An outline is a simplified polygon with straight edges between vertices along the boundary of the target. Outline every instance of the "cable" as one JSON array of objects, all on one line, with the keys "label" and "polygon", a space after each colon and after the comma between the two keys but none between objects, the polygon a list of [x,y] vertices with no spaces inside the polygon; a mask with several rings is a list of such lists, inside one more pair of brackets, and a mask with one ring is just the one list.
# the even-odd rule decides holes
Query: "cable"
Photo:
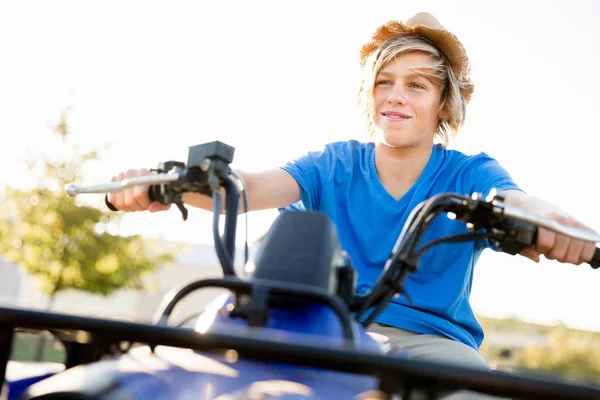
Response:
[{"label": "cable", "polygon": [[437,239],[430,242],[422,246],[415,255],[416,258],[420,258],[425,251],[436,245],[443,243],[454,243],[470,241],[476,241],[485,239],[489,239],[494,234],[485,232],[487,233],[473,233],[457,235],[449,236],[442,238]]},{"label": "cable", "polygon": [[[449,208],[452,204],[448,200],[460,200],[461,204],[465,199],[464,197],[456,194],[440,194],[422,202],[413,209],[406,222],[395,244],[391,255],[388,259],[384,268],[384,273],[380,276],[368,295],[364,297],[356,315],[360,319],[375,303],[382,303],[387,304],[389,301],[387,291],[398,288],[402,291],[403,282],[408,274],[404,271],[405,263],[410,263],[417,259],[414,255],[420,240],[426,229],[434,218],[442,211]],[[377,304],[376,308],[380,313],[384,306]],[[377,316],[374,311],[369,317],[371,320]],[[404,260],[399,260],[402,255],[408,258]],[[398,271],[396,270],[402,264],[402,269]],[[389,282],[393,282],[394,287],[390,286]]]},{"label": "cable", "polygon": [[219,218],[222,207],[222,202],[220,190],[215,190],[213,193],[213,238],[215,245],[215,249],[224,271],[225,275],[235,275],[231,261],[231,260],[225,249],[219,233]]},{"label": "cable", "polygon": [[241,187],[240,191],[242,195],[243,205],[244,203],[245,221],[245,237],[244,248],[245,260],[244,265],[248,262],[249,257],[248,240],[248,211],[249,213],[248,206],[246,186],[242,176],[237,172],[231,169],[231,173],[237,178],[239,183],[241,183]]},{"label": "cable", "polygon": [[[464,201],[464,197],[456,194],[440,194],[442,195],[437,195],[422,203],[422,206],[419,211],[417,216],[411,225],[412,228],[407,236],[411,241],[409,250],[409,254],[414,254],[419,243],[425,231],[435,217],[439,216],[441,211],[448,211],[449,205],[446,201],[451,200],[457,200]],[[442,210],[438,211],[436,209],[440,208],[441,206]]]}]

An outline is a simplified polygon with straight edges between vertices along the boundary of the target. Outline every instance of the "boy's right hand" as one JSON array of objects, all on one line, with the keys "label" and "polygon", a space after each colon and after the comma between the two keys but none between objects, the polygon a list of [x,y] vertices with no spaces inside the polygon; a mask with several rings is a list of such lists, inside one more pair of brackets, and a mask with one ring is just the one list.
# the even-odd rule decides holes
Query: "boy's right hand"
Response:
[{"label": "boy's right hand", "polygon": [[[153,212],[168,210],[171,205],[164,205],[157,201],[151,201],[148,194],[149,185],[145,185],[143,186],[136,186],[128,188],[120,192],[112,192],[108,193],[108,202],[112,204],[117,210],[124,211],[143,211],[147,210]],[[153,173],[147,169],[142,169],[134,170],[130,169],[125,172],[122,172],[111,178],[111,182],[120,181],[125,179],[148,175]]]}]

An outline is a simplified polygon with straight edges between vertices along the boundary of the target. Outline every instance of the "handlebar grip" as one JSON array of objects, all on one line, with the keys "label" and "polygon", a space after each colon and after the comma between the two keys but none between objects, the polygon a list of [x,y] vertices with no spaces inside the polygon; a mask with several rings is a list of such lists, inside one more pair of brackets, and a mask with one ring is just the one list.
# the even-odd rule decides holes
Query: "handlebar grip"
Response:
[{"label": "handlebar grip", "polygon": [[595,252],[592,258],[589,262],[589,265],[594,269],[598,269],[600,266],[600,248],[596,248]]}]

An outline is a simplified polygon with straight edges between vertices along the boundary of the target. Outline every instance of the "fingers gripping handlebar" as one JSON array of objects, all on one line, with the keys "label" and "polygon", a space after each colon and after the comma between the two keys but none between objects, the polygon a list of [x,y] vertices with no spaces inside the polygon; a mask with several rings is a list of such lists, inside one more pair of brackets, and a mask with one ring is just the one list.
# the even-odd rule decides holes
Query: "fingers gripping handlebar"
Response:
[{"label": "fingers gripping handlebar", "polygon": [[[535,246],[538,241],[538,235],[539,229],[547,229],[553,232],[567,236],[572,239],[596,243],[600,242],[600,235],[590,230],[565,225],[556,220],[540,216],[518,207],[513,206],[504,202],[505,198],[493,191],[484,202],[476,196],[472,196],[473,201],[477,201],[480,208],[484,211],[481,215],[473,214],[466,222],[485,227],[492,244],[508,254],[515,255],[530,247]],[[596,248],[593,257],[588,263],[594,270],[600,267],[600,249]]]}]

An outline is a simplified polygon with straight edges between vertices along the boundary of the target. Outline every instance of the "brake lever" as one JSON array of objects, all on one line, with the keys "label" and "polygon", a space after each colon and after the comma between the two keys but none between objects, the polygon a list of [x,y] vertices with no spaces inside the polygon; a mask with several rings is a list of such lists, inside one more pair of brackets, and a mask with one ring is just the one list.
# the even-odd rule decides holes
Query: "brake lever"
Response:
[{"label": "brake lever", "polygon": [[181,199],[181,195],[180,198],[176,201],[174,203],[180,211],[181,212],[183,221],[186,221],[188,217],[188,211],[186,207],[185,207],[183,202]]}]

